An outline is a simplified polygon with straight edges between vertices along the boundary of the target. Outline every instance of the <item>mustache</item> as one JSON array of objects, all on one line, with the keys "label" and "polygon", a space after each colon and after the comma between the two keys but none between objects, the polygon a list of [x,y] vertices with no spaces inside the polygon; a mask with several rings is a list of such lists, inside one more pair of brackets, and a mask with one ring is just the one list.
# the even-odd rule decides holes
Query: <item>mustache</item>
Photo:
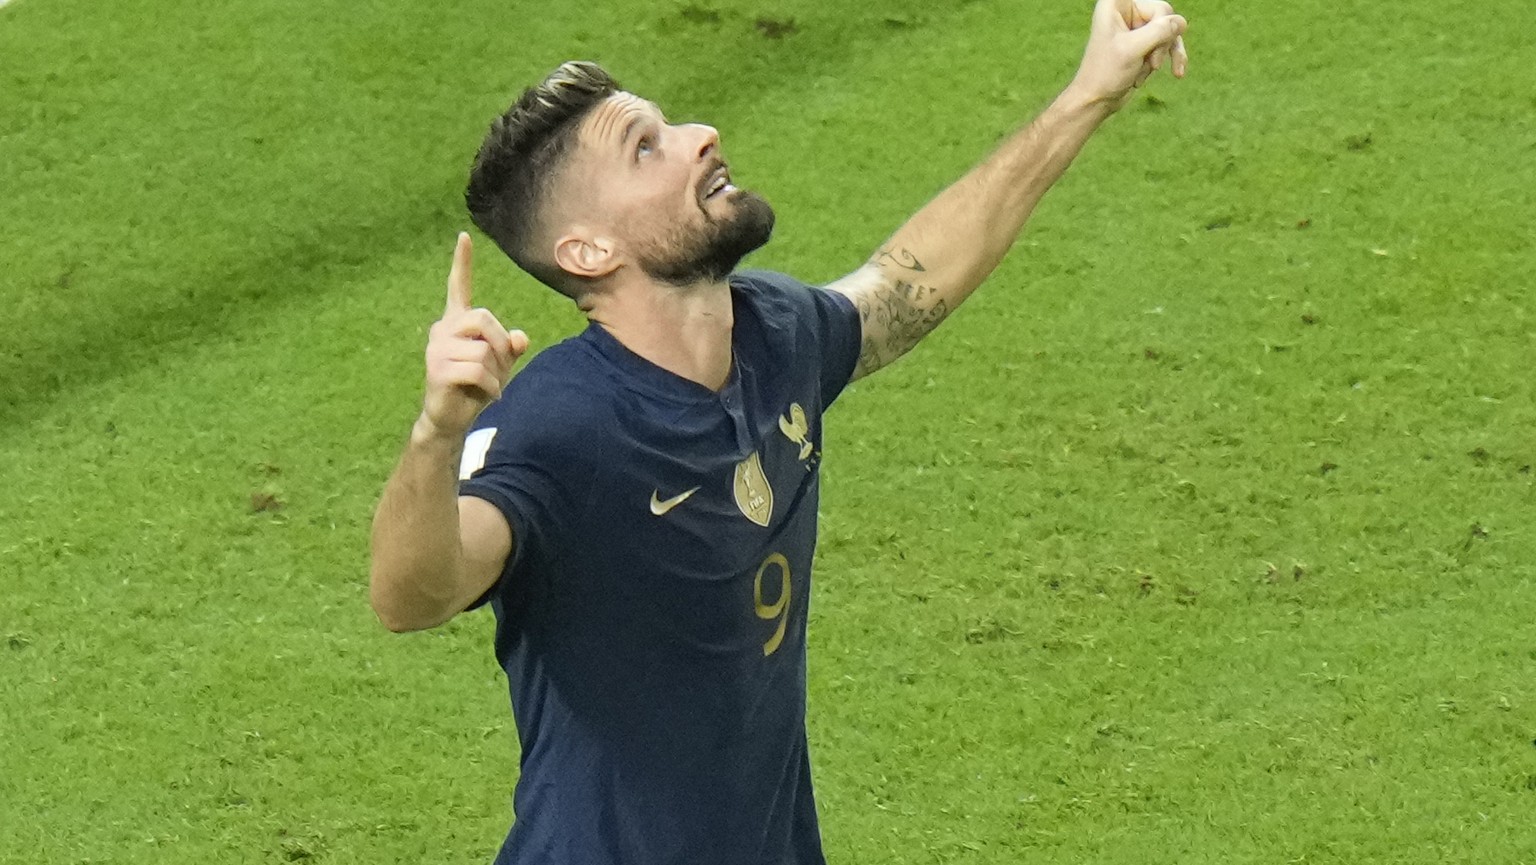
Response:
[{"label": "mustache", "polygon": [[702,200],[712,184],[715,177],[721,170],[729,171],[729,164],[717,156],[712,158],[708,168],[703,174],[696,188],[696,197]]}]

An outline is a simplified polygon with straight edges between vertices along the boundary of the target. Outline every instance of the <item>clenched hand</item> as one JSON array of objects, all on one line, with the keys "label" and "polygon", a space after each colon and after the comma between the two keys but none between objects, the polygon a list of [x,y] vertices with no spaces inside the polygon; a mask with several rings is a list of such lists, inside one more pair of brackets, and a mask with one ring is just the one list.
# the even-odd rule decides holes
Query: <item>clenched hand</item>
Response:
[{"label": "clenched hand", "polygon": [[1187,71],[1189,57],[1182,38],[1188,26],[1186,19],[1175,12],[1170,4],[1161,0],[1099,0],[1095,9],[1088,45],[1072,87],[1089,102],[1117,110],[1127,102],[1134,91],[1155,71],[1170,63],[1174,76],[1183,78]]}]

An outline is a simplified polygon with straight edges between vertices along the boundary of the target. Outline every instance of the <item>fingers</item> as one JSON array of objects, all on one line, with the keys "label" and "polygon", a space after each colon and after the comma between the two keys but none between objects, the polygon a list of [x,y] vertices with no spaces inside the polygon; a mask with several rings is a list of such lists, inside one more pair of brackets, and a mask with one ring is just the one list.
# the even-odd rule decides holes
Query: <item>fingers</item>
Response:
[{"label": "fingers", "polygon": [[1094,30],[1106,34],[1123,32],[1134,26],[1137,14],[1136,7],[1136,0],[1099,0],[1094,9]]},{"label": "fingers", "polygon": [[[1164,0],[1136,0],[1135,6],[1137,11],[1136,19],[1131,29],[1139,29],[1157,19],[1175,15],[1172,5]],[[1147,57],[1152,71],[1162,69],[1168,62],[1171,56],[1171,45],[1160,45]]]},{"label": "fingers", "polygon": [[[492,313],[482,307],[455,313],[434,324],[430,335],[427,353],[429,379],[445,384],[465,384],[446,380],[443,371],[452,364],[471,364],[484,369],[494,380],[503,383],[509,379],[512,368],[529,347],[529,339],[522,330],[507,331]],[[490,388],[479,388],[487,393],[492,393]]]},{"label": "fingers", "polygon": [[[1181,35],[1176,35],[1171,42],[1158,39],[1150,54],[1143,54],[1149,64],[1149,70],[1155,71],[1171,65],[1171,70],[1176,77],[1183,77],[1187,67],[1188,58]],[[1165,0],[1130,0],[1135,11],[1128,25],[1131,30],[1142,30],[1148,25],[1163,19],[1179,17],[1170,3]],[[1138,35],[1150,38],[1159,30]]]},{"label": "fingers", "polygon": [[445,429],[466,427],[486,404],[501,398],[513,366],[529,347],[528,336],[521,330],[508,331],[489,310],[473,307],[471,287],[471,239],[466,232],[458,236],[447,284],[445,313],[431,328],[426,352],[427,390],[424,410],[437,426]]},{"label": "fingers", "polygon": [[[1172,65],[1170,70],[1175,77],[1181,78],[1186,75],[1188,66],[1188,54],[1182,35],[1178,35],[1171,44],[1162,45],[1154,51],[1151,58],[1153,70],[1160,69]],[[1139,22],[1132,25],[1134,29],[1157,19],[1176,16],[1173,6],[1164,0],[1136,0]]]},{"label": "fingers", "polygon": [[1083,97],[1091,104],[1107,106],[1113,111],[1126,104],[1134,90],[1139,87],[1158,69],[1169,67],[1176,77],[1184,77],[1189,59],[1183,38],[1188,22],[1167,0],[1098,0],[1095,6],[1094,19],[1082,62],[1070,88],[1075,95]]},{"label": "fingers", "polygon": [[1111,14],[1125,27],[1116,28],[1122,30],[1139,28],[1156,17],[1173,14],[1173,6],[1164,0],[1111,0],[1111,2],[1101,3],[1097,10],[1104,12],[1107,20]]},{"label": "fingers", "polygon": [[443,355],[446,360],[453,362],[468,362],[482,365],[499,377],[510,369],[505,352],[498,352],[487,342],[475,339],[455,339],[443,347]]},{"label": "fingers", "polygon": [[[460,416],[463,423],[469,422],[484,404],[499,398],[506,383],[510,378],[512,360],[506,355],[498,355],[487,342],[475,339],[447,337],[430,342],[427,354],[427,376],[428,404],[450,409],[449,414]],[[448,395],[460,392],[474,404],[467,409],[451,410],[461,400]]]},{"label": "fingers", "polygon": [[463,313],[455,320],[453,334],[465,338],[484,341],[501,357],[509,369],[529,349],[530,341],[525,332],[519,329],[507,330],[487,309],[477,308]]},{"label": "fingers", "polygon": [[[455,334],[446,330],[429,344],[429,365],[433,357],[442,362],[468,362],[482,365],[500,380],[505,381],[510,377],[511,370],[523,352],[516,349],[510,337],[504,336],[499,338]],[[521,339],[521,348],[526,351],[527,339],[525,335]]]},{"label": "fingers", "polygon": [[483,364],[466,361],[455,361],[446,365],[444,371],[444,384],[453,387],[472,391],[484,401],[493,401],[501,397],[503,385],[502,380]]},{"label": "fingers", "polygon": [[454,313],[468,310],[472,307],[471,270],[472,243],[468,232],[461,232],[457,239],[453,261],[448,279],[445,318]]},{"label": "fingers", "polygon": [[471,287],[471,239],[466,232],[457,237],[453,261],[448,278],[444,315],[431,327],[426,351],[426,390],[423,413],[436,429],[465,431],[486,405],[501,398],[515,362],[529,349],[528,337],[520,330],[510,332],[486,309],[473,307]]},{"label": "fingers", "polygon": [[528,350],[530,342],[528,337],[525,332],[519,329],[510,331],[508,335],[510,348],[513,362],[520,358]]},{"label": "fingers", "polygon": [[483,342],[492,350],[501,364],[509,369],[516,356],[511,351],[509,334],[492,313],[482,307],[462,312],[448,320],[454,336]]},{"label": "fingers", "polygon": [[482,308],[472,308],[472,242],[468,233],[462,232],[458,235],[448,281],[445,311],[441,322],[449,338],[469,342],[477,342],[489,348],[496,367],[507,372],[527,347],[527,336],[522,334],[519,348],[514,349],[509,334],[492,313]]},{"label": "fingers", "polygon": [[505,345],[509,334],[494,315],[487,309],[480,307],[459,312],[444,319],[454,335],[473,338],[483,338],[494,343]]},{"label": "fingers", "polygon": [[1149,58],[1156,50],[1171,50],[1175,42],[1180,40],[1188,25],[1185,17],[1175,14],[1168,14],[1156,17],[1141,27],[1132,31],[1124,36],[1128,46],[1136,55]]}]

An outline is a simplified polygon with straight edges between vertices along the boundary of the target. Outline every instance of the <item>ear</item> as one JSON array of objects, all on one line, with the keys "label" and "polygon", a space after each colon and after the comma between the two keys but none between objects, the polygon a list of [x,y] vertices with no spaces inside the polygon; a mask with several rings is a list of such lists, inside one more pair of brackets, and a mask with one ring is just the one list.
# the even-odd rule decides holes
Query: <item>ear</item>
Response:
[{"label": "ear", "polygon": [[564,270],[573,275],[588,279],[598,279],[608,275],[618,268],[620,263],[615,252],[615,245],[611,238],[598,235],[586,236],[576,233],[562,235],[555,243],[555,261]]}]

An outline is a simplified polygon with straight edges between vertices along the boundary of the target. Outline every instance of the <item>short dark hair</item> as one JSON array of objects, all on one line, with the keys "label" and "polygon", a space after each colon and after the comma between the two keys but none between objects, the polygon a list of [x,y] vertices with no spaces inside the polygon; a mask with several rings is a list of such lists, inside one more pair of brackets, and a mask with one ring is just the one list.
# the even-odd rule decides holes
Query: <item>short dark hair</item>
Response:
[{"label": "short dark hair", "polygon": [[575,297],[581,292],[579,282],[548,257],[547,251],[539,248],[541,220],[551,180],[570,151],[578,124],[595,106],[620,89],[616,81],[595,62],[573,61],[561,64],[540,83],[525,90],[515,103],[493,122],[474,159],[464,197],[473,222],[524,271],[565,295]]}]

